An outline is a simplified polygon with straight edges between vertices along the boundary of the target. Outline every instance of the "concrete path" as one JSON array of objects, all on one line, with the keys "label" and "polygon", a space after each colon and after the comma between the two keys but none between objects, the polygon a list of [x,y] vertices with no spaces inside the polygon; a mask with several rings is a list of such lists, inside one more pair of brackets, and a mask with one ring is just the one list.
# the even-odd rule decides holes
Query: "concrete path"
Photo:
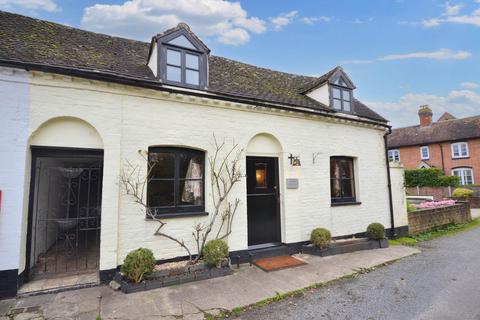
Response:
[{"label": "concrete path", "polygon": [[339,281],[327,287],[313,290],[301,297],[288,299],[242,314],[240,318],[246,320],[259,319],[263,320],[312,319],[345,319],[354,320],[358,319],[393,320],[429,320],[433,319],[448,320],[480,320],[480,279],[479,275],[480,257],[480,227],[456,235],[422,243],[420,247],[422,253],[402,260],[396,263],[359,277]]},{"label": "concrete path", "polygon": [[21,298],[12,300],[0,301],[0,320],[4,320],[1,315],[12,314],[19,314],[6,319],[94,319],[100,314],[102,320],[111,319],[203,319],[205,312],[214,313],[252,304],[261,300],[294,290],[329,281],[381,264],[418,253],[418,249],[401,246],[394,246],[389,248],[364,251],[322,258],[305,255],[298,256],[309,263],[300,267],[267,273],[254,266],[244,265],[231,276],[125,295],[106,286],[102,286],[60,293]]}]

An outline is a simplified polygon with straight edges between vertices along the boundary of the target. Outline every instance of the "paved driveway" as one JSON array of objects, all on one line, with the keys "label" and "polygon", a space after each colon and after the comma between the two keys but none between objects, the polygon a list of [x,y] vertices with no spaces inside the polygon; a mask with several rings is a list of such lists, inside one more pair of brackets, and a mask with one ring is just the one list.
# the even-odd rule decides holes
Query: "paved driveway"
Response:
[{"label": "paved driveway", "polygon": [[394,264],[356,278],[343,281],[331,286],[315,290],[299,298],[292,298],[242,315],[241,319],[409,319],[480,319],[480,227],[468,232],[422,244],[422,253],[402,260]]}]

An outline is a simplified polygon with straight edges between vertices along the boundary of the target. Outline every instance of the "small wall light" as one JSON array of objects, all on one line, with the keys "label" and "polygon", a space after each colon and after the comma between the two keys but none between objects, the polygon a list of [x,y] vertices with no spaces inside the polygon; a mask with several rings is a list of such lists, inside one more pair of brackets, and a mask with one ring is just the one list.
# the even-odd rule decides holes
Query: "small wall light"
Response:
[{"label": "small wall light", "polygon": [[293,166],[301,166],[301,164],[299,156],[293,156],[291,153],[289,157],[288,157],[290,160],[290,164]]}]

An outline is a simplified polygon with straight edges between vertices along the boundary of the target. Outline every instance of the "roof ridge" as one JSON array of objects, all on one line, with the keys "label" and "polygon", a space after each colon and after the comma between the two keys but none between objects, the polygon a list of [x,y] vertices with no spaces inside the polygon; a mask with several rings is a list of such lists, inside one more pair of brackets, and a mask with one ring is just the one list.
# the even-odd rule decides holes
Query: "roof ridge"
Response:
[{"label": "roof ridge", "polygon": [[[461,118],[452,119],[447,121],[437,121],[432,123],[429,127],[436,125],[442,125],[445,123],[459,122],[463,120],[470,120],[476,118],[480,118],[480,115],[474,115],[476,116],[472,116]],[[414,125],[396,128],[392,129],[395,130],[407,129],[411,128],[420,127],[419,123],[418,125]]]}]

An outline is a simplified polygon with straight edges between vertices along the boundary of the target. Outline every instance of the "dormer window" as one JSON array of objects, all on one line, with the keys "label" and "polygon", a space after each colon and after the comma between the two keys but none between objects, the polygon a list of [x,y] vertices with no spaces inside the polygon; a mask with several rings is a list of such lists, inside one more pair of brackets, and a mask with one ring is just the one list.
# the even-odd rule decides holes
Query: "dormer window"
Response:
[{"label": "dormer window", "polygon": [[189,52],[185,50],[171,49],[167,47],[166,51],[167,53],[166,58],[166,80],[183,84],[194,86],[199,86],[200,82],[200,58],[198,54]]},{"label": "dormer window", "polygon": [[337,110],[341,111],[350,112],[352,111],[351,104],[351,91],[352,90],[339,87],[332,86],[332,106]]},{"label": "dormer window", "polygon": [[[149,66],[156,66],[158,70],[157,74],[157,78],[161,81],[166,84],[185,87],[195,89],[205,89],[208,84],[208,55],[210,51],[190,30],[186,24],[180,23],[177,27],[155,37],[156,43],[152,43],[152,50],[158,49],[158,63],[149,63]],[[154,55],[150,53],[150,59],[155,59]]]},{"label": "dormer window", "polygon": [[354,113],[353,96],[353,90],[355,87],[351,81],[341,68],[338,68],[329,79],[330,91],[330,106],[339,112]]}]

